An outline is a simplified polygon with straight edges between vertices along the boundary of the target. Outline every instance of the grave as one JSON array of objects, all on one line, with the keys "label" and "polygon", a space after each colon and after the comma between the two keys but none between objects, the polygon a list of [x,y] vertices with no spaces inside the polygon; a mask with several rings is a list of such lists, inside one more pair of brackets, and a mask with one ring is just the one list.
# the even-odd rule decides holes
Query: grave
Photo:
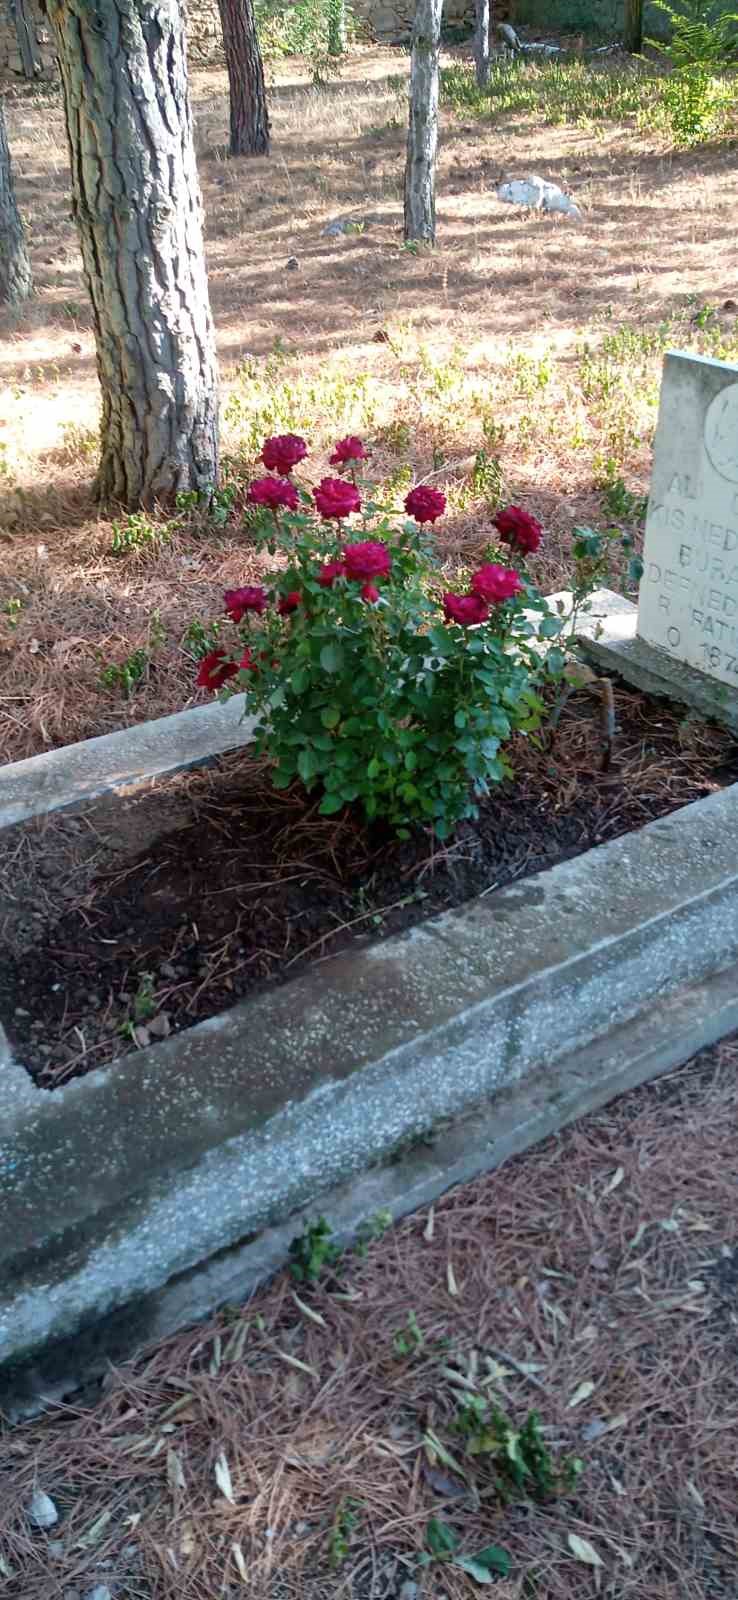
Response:
[{"label": "grave", "polygon": [[665,356],[638,608],[606,618],[597,637],[581,641],[585,654],[597,664],[650,692],[664,694],[738,731],[738,365],[671,351]]}]

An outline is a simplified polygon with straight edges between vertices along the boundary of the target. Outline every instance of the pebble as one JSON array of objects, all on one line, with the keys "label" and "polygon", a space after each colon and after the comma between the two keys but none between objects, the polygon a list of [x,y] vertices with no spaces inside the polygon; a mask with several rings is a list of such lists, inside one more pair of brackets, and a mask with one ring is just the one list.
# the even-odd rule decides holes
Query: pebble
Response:
[{"label": "pebble", "polygon": [[298,258],[294,256],[290,256],[287,260],[286,265],[286,269],[292,271],[299,270],[299,263]]},{"label": "pebble", "polygon": [[37,1528],[46,1529],[55,1525],[59,1519],[59,1513],[53,1500],[43,1491],[37,1490],[34,1494],[28,1507],[28,1518]]},{"label": "pebble", "polygon": [[419,1593],[419,1585],[412,1580],[407,1580],[402,1585],[399,1592],[398,1600],[417,1600]]},{"label": "pebble", "polygon": [[112,1600],[111,1591],[107,1585],[103,1584],[95,1586],[85,1597],[85,1600]]}]

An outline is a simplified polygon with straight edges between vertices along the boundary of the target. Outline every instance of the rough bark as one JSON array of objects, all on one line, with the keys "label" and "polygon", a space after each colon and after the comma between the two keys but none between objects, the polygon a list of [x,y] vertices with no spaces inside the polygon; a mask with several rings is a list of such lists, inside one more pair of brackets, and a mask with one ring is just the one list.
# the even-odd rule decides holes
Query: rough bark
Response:
[{"label": "rough bark", "polygon": [[490,0],[476,0],[476,8],[474,46],[474,54],[476,73],[476,81],[479,88],[484,89],[487,85],[489,76],[490,56]]},{"label": "rough bark", "polygon": [[218,0],[222,26],[230,93],[230,156],[269,154],[270,130],[263,63],[256,30],[253,0]]},{"label": "rough bark", "polygon": [[328,0],[328,54],[332,57],[339,57],[346,52],[346,17],[345,0]]},{"label": "rough bark", "polygon": [[439,61],[442,0],[417,0],[413,29],[410,80],[410,101],[404,196],[404,240],[435,242],[435,171],[438,129]]},{"label": "rough bark", "polygon": [[643,0],[625,0],[624,23],[624,44],[627,51],[633,54],[641,54],[643,45]]},{"label": "rough bark", "polygon": [[14,21],[17,40],[24,74],[27,79],[34,79],[43,73],[43,60],[37,34],[35,21],[31,9],[24,0],[10,0],[9,10]]},{"label": "rough bark", "polygon": [[200,195],[196,169],[188,93],[183,10],[176,0],[58,0],[46,0],[58,52],[71,160],[72,207],[79,231],[84,269],[93,309],[98,371],[102,390],[100,497],[132,506],[170,500],[180,491],[205,490],[217,479],[217,373],[202,236]]},{"label": "rough bark", "polygon": [[32,274],[25,242],[24,229],[16,201],[2,100],[0,100],[0,304],[13,305],[25,299],[32,291]]}]

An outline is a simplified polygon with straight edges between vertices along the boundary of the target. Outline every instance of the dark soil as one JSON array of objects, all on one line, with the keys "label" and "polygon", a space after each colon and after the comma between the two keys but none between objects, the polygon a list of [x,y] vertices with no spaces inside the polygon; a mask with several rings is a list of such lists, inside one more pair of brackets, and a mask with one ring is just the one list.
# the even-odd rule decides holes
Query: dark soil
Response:
[{"label": "dark soil", "polygon": [[291,978],[303,963],[331,954],[350,942],[380,937],[572,856],[738,779],[738,747],[727,733],[684,718],[661,702],[624,690],[617,692],[618,731],[611,768],[604,772],[596,702],[584,692],[569,703],[553,750],[544,752],[523,741],[515,753],[516,783],[497,789],[473,824],[465,824],[442,850],[423,832],[405,844],[351,816],[321,819],[302,791],[277,794],[254,761],[235,754],[206,771],[168,781],[133,799],[101,802],[81,812],[6,831],[0,853],[0,1014],[19,1058],[42,1086],[50,1087],[213,1014],[270,982]]}]

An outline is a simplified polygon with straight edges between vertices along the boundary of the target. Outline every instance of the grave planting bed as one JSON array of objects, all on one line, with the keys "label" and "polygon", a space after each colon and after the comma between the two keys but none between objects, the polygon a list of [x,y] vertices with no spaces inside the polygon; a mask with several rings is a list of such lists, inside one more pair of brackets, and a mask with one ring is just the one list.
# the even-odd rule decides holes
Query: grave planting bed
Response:
[{"label": "grave planting bed", "polygon": [[[73,1388],[108,1360],[243,1293],[277,1264],[306,1216],[324,1208],[346,1233],[379,1207],[402,1213],[677,1061],[738,1025],[738,764],[732,735],[638,691],[618,688],[616,740],[605,771],[597,693],[586,689],[571,698],[551,749],[520,742],[515,787],[498,790],[443,851],[422,837],[401,844],[347,816],[321,819],[301,795],[275,796],[249,754],[239,704],[217,705],[0,770],[4,882],[0,1014],[11,1043],[0,1038],[0,1172],[5,1227],[0,1245],[0,1402],[12,1416]],[[591,609],[613,611],[617,599],[604,593]]]}]

